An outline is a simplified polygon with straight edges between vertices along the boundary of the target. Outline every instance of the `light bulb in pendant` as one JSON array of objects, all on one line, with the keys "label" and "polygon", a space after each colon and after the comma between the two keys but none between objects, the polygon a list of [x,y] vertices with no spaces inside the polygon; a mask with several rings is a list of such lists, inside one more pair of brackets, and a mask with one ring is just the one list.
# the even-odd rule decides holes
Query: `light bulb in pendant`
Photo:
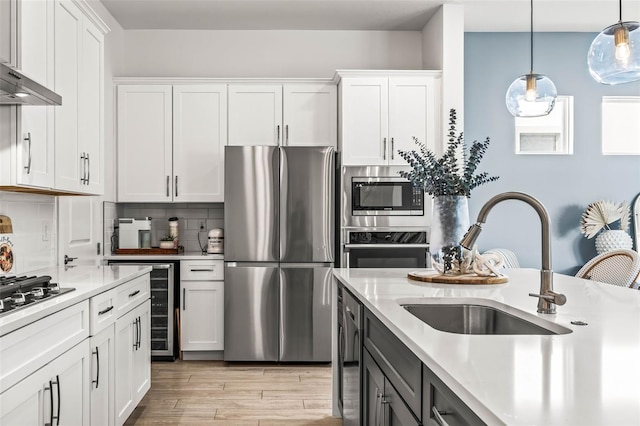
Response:
[{"label": "light bulb in pendant", "polygon": [[615,53],[615,57],[618,62],[623,65],[627,64],[631,55],[629,44],[629,32],[625,26],[621,25],[614,30]]},{"label": "light bulb in pendant", "polygon": [[529,74],[526,78],[526,87],[525,100],[528,102],[535,102],[537,96],[536,89],[536,80],[534,75],[533,74]]}]

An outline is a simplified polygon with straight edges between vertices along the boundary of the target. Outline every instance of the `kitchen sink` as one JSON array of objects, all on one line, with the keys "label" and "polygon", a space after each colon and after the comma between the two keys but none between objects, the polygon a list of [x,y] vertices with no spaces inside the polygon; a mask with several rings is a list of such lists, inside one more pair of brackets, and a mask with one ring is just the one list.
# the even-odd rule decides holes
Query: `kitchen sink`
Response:
[{"label": "kitchen sink", "polygon": [[[572,330],[554,323],[504,305],[504,309],[474,301],[462,303],[453,301],[449,299],[440,299],[443,301],[432,303],[428,302],[422,303],[400,303],[403,308],[416,317],[430,326],[438,330],[451,333],[462,334],[489,335],[548,335],[567,334],[572,332]],[[532,322],[514,314],[516,312],[532,317]],[[491,304],[502,305],[496,302]]]}]

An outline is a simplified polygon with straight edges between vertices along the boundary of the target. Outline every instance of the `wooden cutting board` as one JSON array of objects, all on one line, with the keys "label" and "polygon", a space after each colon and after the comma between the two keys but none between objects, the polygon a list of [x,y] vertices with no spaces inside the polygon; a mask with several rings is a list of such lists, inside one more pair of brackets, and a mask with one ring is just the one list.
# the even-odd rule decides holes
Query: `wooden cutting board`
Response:
[{"label": "wooden cutting board", "polygon": [[469,285],[480,284],[500,284],[508,282],[508,276],[505,275],[501,276],[479,276],[474,274],[456,275],[446,275],[435,273],[432,271],[416,271],[408,273],[408,278],[418,281],[435,283],[458,284],[465,284]]},{"label": "wooden cutting board", "polygon": [[166,255],[179,254],[183,252],[176,248],[167,249],[159,248],[137,249],[134,248],[130,249],[119,249],[121,248],[115,250],[115,254],[122,255]]}]

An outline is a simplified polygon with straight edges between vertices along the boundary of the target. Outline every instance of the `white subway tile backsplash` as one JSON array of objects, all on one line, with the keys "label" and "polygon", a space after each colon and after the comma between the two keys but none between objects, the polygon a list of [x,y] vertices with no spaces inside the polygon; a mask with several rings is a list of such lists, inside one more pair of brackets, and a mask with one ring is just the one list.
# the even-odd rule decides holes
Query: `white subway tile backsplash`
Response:
[{"label": "white subway tile backsplash", "polygon": [[10,217],[12,221],[13,231],[11,238],[14,245],[13,249],[15,262],[15,270],[11,273],[24,273],[32,270],[56,265],[57,232],[56,219],[56,199],[52,196],[4,192],[0,191],[0,214]]},{"label": "white subway tile backsplash", "polygon": [[[179,244],[185,247],[186,251],[200,252],[203,246],[206,250],[208,230],[215,228],[224,228],[224,203],[118,203],[116,209],[120,213],[119,217],[152,217],[152,246],[157,247],[161,238],[169,233],[169,225],[168,218],[173,217],[178,217],[179,227]],[[205,229],[200,231],[200,225],[204,221]],[[105,245],[109,241],[105,237]],[[198,233],[201,237],[198,243]]]}]

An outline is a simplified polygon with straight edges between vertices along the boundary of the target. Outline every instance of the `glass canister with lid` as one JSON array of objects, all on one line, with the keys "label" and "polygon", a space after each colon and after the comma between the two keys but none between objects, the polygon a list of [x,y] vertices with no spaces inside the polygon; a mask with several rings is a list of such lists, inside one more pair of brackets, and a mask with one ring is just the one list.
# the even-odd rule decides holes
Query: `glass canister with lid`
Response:
[{"label": "glass canister with lid", "polygon": [[174,238],[173,239],[174,248],[178,248],[179,240],[179,234],[178,217],[172,217],[170,218],[169,219],[169,235]]}]

